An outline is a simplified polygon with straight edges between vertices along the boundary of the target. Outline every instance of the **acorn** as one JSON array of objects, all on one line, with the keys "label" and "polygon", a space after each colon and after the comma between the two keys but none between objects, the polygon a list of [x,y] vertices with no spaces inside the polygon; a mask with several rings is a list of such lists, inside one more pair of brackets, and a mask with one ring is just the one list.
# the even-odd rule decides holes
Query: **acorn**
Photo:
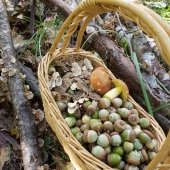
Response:
[{"label": "acorn", "polygon": [[84,101],[83,106],[84,109],[88,109],[86,108],[92,104],[91,101]]},{"label": "acorn", "polygon": [[66,110],[67,106],[65,102],[61,101],[58,101],[56,102],[58,107],[61,112],[64,112]]},{"label": "acorn", "polygon": [[78,119],[76,123],[77,128],[78,127],[80,127],[84,124],[83,123],[81,119]]},{"label": "acorn", "polygon": [[90,151],[92,150],[92,148],[96,146],[96,143],[88,143],[87,146]]},{"label": "acorn", "polygon": [[110,113],[115,113],[116,111],[117,110],[113,107],[111,106],[107,109],[109,112]]},{"label": "acorn", "polygon": [[146,133],[152,140],[154,137],[154,136],[151,131],[144,129],[143,128],[143,132]]},{"label": "acorn", "polygon": [[143,128],[148,128],[150,125],[150,121],[146,118],[140,118],[139,123],[140,127]]},{"label": "acorn", "polygon": [[143,147],[142,143],[138,140],[140,139],[135,139],[133,143],[135,151],[136,149],[137,151],[142,149]]},{"label": "acorn", "polygon": [[75,94],[75,91],[70,89],[70,87],[67,91],[68,94],[73,95]]},{"label": "acorn", "polygon": [[111,153],[111,146],[110,145],[104,148],[106,153],[109,154]]},{"label": "acorn", "polygon": [[94,156],[100,160],[103,160],[105,158],[106,154],[105,150],[103,150],[105,149],[100,146],[95,146],[93,147],[91,152],[93,156]]},{"label": "acorn", "polygon": [[128,121],[130,125],[137,125],[139,123],[139,119],[138,115],[134,114],[130,114],[128,117]]},{"label": "acorn", "polygon": [[119,119],[115,121],[114,125],[114,129],[118,132],[123,132],[121,131],[125,130],[125,124],[126,124],[123,120]]},{"label": "acorn", "polygon": [[112,167],[114,167],[120,164],[121,160],[121,158],[118,154],[112,153],[113,154],[108,154],[107,156],[107,160],[108,164]]},{"label": "acorn", "polygon": [[141,150],[137,152],[140,154],[140,161],[141,163],[145,162],[145,160],[142,154]]},{"label": "acorn", "polygon": [[139,116],[139,114],[138,110],[133,108],[134,109],[129,110],[131,111],[131,114],[135,114]]},{"label": "acorn", "polygon": [[125,167],[125,169],[123,170],[139,170],[139,168],[137,166],[131,165],[126,164]]},{"label": "acorn", "polygon": [[73,127],[75,128],[71,128],[71,131],[74,136],[78,133],[80,133],[81,132],[79,127]]},{"label": "acorn", "polygon": [[80,110],[76,110],[74,114],[73,112],[73,116],[77,119],[80,119],[82,116]]},{"label": "acorn", "polygon": [[107,98],[100,98],[98,104],[99,108],[104,109],[106,109],[110,107],[111,103],[111,101]]},{"label": "acorn", "polygon": [[148,161],[149,158],[145,149],[143,148],[141,151],[142,155],[144,159],[144,161]]},{"label": "acorn", "polygon": [[121,156],[121,158],[124,154],[124,150],[122,146],[116,146],[118,147],[114,147],[112,151],[112,153],[115,153]]},{"label": "acorn", "polygon": [[93,142],[97,141],[98,136],[96,132],[92,130],[85,130],[85,131],[83,135],[83,141],[86,143],[95,143]]},{"label": "acorn", "polygon": [[133,125],[133,130],[134,130],[137,136],[142,132],[142,130],[140,126],[139,125],[135,125],[134,127]]},{"label": "acorn", "polygon": [[134,147],[133,143],[129,142],[124,142],[123,147],[123,148],[126,153],[131,153],[129,152],[133,151]]},{"label": "acorn", "polygon": [[102,147],[107,147],[111,142],[110,136],[105,134],[102,134],[98,136],[97,143],[99,145]]},{"label": "acorn", "polygon": [[70,128],[76,125],[76,118],[74,117],[66,117],[65,120],[67,124]]},{"label": "acorn", "polygon": [[134,130],[125,129],[121,134],[122,139],[125,141],[133,142],[136,137],[136,134]]},{"label": "acorn", "polygon": [[109,116],[109,121],[113,123],[117,120],[122,118],[120,116],[120,115],[116,113],[111,113]]},{"label": "acorn", "polygon": [[99,119],[102,121],[107,121],[109,118],[109,112],[105,109],[103,109],[99,111]]},{"label": "acorn", "polygon": [[109,121],[105,121],[103,124],[103,131],[108,132],[112,132],[114,129],[113,124]]},{"label": "acorn", "polygon": [[123,161],[122,161],[115,167],[119,169],[119,170],[123,170],[125,166],[125,162]]},{"label": "acorn", "polygon": [[113,107],[117,109],[117,108],[121,107],[123,102],[121,98],[114,98],[111,102]]},{"label": "acorn", "polygon": [[132,103],[128,101],[124,101],[123,103],[123,107],[128,109],[129,110],[133,109],[133,104]]},{"label": "acorn", "polygon": [[119,135],[119,133],[115,131],[113,132],[111,132],[110,134],[111,138],[113,135]]},{"label": "acorn", "polygon": [[48,74],[51,75],[55,72],[56,72],[56,70],[54,66],[50,65],[48,69]]},{"label": "acorn", "polygon": [[80,129],[83,134],[85,130],[89,130],[90,128],[90,126],[88,122],[87,124],[83,124],[80,128]]},{"label": "acorn", "polygon": [[91,130],[93,130],[97,132],[101,132],[103,127],[103,125],[100,119],[91,119],[89,123],[90,125]]},{"label": "acorn", "polygon": [[125,129],[127,129],[132,130],[132,126],[128,124],[125,124]]},{"label": "acorn", "polygon": [[127,163],[131,164],[132,165],[136,165],[136,166],[140,164],[140,154],[136,151],[131,151],[128,156],[127,159]]},{"label": "acorn", "polygon": [[85,124],[89,123],[90,119],[91,121],[91,116],[87,115],[88,114],[84,114],[82,118],[82,122]]},{"label": "acorn", "polygon": [[99,113],[100,112],[96,111],[91,115],[92,117],[92,119],[98,119],[99,117]]},{"label": "acorn", "polygon": [[139,139],[141,143],[146,144],[151,142],[151,139],[146,133],[142,132],[138,135],[138,139]]},{"label": "acorn", "polygon": [[75,136],[77,140],[81,143],[83,143],[83,134],[81,133],[77,133]]},{"label": "acorn", "polygon": [[125,119],[128,118],[128,117],[130,114],[131,113],[130,110],[129,110],[126,108],[118,108],[117,111],[120,116]]},{"label": "acorn", "polygon": [[154,159],[154,157],[158,154],[155,152],[149,152],[148,155],[150,161]]},{"label": "acorn", "polygon": [[120,135],[114,135],[112,136],[111,137],[111,142],[112,146],[118,146],[122,143],[122,139],[121,139]]},{"label": "acorn", "polygon": [[157,143],[158,144],[156,139],[152,139],[151,142],[147,143],[146,146],[148,148],[151,150],[157,147]]},{"label": "acorn", "polygon": [[86,110],[86,112],[90,115],[91,115],[96,112],[97,108],[97,107],[92,104],[88,106]]}]

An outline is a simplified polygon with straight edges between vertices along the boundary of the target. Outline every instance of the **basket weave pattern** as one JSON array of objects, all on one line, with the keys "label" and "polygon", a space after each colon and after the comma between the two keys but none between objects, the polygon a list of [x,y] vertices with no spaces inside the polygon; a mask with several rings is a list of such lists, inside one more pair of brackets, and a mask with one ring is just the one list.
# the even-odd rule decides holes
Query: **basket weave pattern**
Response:
[{"label": "basket weave pattern", "polygon": [[[81,41],[85,30],[91,19],[97,15],[105,12],[118,10],[122,16],[135,22],[149,35],[153,37],[159,48],[163,57],[167,63],[170,63],[170,48],[168,48],[170,41],[169,37],[166,32],[158,23],[152,16],[143,9],[136,5],[132,3],[128,3],[123,0],[86,0],[81,3],[75,10],[66,20],[59,31],[57,36],[49,52],[43,58],[39,65],[38,73],[40,90],[43,102],[46,118],[49,124],[52,128],[63,147],[76,169],[88,170],[107,169],[113,169],[90,154],[76,139],[72,134],[63,117],[54,99],[48,86],[49,79],[48,78],[48,70],[49,66],[53,60],[57,61],[57,60],[62,58],[66,58],[70,56],[76,56],[82,58],[87,58],[96,66],[100,66],[105,67],[112,80],[116,78],[115,77],[101,60],[93,55],[92,53],[80,49]],[[156,121],[140,106],[135,102],[131,96],[129,96],[128,100],[133,103],[134,107],[138,110],[141,116],[149,119],[151,123],[151,128],[153,133],[155,137],[158,141],[158,148],[159,150],[165,140],[165,136],[164,133]],[[67,48],[71,37],[77,28],[81,22],[81,27],[79,31],[75,48]],[[56,49],[64,34],[65,34],[63,43],[61,48]]]}]

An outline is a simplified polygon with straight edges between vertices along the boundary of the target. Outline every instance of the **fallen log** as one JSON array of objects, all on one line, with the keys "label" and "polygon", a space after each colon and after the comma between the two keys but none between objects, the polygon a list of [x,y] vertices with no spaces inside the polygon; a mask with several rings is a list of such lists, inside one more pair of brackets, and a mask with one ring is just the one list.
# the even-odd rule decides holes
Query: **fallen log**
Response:
[{"label": "fallen log", "polygon": [[2,58],[4,61],[4,66],[8,73],[8,86],[14,111],[18,119],[18,123],[20,131],[20,142],[24,168],[26,170],[36,170],[38,166],[42,164],[41,154],[39,149],[38,147],[38,143],[36,139],[36,129],[34,124],[33,115],[31,111],[31,109],[28,102],[25,97],[23,91],[23,86],[22,81],[20,77],[18,67],[15,56],[13,42],[12,40],[10,27],[6,10],[2,0],[0,0],[0,47],[2,51]]}]

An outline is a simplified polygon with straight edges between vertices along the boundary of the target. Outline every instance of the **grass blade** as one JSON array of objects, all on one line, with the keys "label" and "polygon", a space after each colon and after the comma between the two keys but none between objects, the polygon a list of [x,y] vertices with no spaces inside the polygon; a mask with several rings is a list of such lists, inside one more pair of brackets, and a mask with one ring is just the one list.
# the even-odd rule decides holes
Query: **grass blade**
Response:
[{"label": "grass blade", "polygon": [[170,103],[165,103],[161,105],[157,108],[152,111],[155,112],[156,112],[162,109],[170,106]]},{"label": "grass blade", "polygon": [[141,87],[143,94],[146,106],[147,106],[148,113],[153,116],[153,112],[149,99],[146,88],[145,83],[144,83],[142,75],[140,69],[137,57],[136,58],[136,53],[133,52],[131,56],[132,59],[134,63],[137,73],[138,78],[140,82]]}]

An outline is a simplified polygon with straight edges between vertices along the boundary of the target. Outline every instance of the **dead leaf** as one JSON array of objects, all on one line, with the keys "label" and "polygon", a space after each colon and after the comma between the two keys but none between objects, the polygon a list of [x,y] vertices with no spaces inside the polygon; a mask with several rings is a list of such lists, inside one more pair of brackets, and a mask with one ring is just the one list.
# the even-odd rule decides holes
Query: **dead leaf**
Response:
[{"label": "dead leaf", "polygon": [[25,95],[28,100],[29,100],[33,99],[34,95],[31,91],[27,91],[26,93],[25,91]]},{"label": "dead leaf", "polygon": [[8,72],[8,76],[10,77],[15,75],[17,71],[18,70],[14,68],[10,68]]},{"label": "dead leaf", "polygon": [[72,71],[74,76],[77,77],[75,76],[80,76],[82,72],[81,73],[81,69],[78,63],[77,62],[73,62],[72,65],[71,71]]},{"label": "dead leaf", "polygon": [[14,57],[11,58],[11,63],[16,63],[16,58]]},{"label": "dead leaf", "polygon": [[34,108],[33,110],[33,114],[36,116],[34,117],[40,121],[42,121],[43,120],[45,115],[43,111],[39,109],[35,110]]},{"label": "dead leaf", "polygon": [[84,65],[85,65],[87,69],[92,70],[93,70],[93,67],[90,61],[90,59],[89,61],[86,57],[84,60]]}]

